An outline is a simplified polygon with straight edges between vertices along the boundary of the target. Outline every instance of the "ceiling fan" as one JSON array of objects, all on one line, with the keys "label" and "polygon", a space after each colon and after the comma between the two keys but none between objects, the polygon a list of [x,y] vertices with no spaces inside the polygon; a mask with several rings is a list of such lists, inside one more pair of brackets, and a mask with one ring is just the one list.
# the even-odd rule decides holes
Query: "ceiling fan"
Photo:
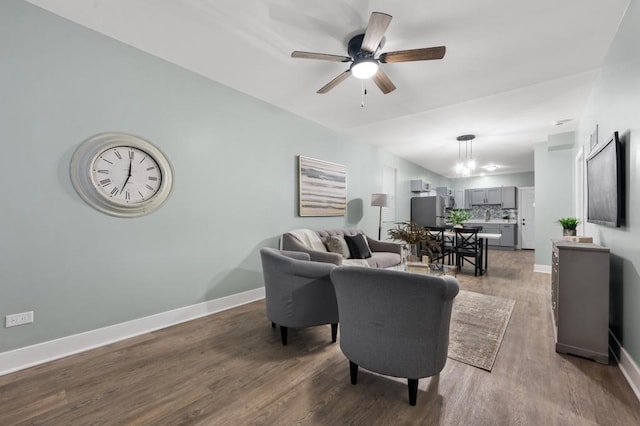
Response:
[{"label": "ceiling fan", "polygon": [[360,79],[367,79],[371,78],[384,94],[392,92],[396,87],[384,71],[380,68],[379,63],[386,63],[442,59],[447,48],[443,46],[408,50],[389,52],[378,54],[386,30],[393,16],[384,13],[372,12],[365,33],[357,35],[350,39],[347,46],[348,56],[296,51],[292,52],[291,57],[296,58],[311,59],[342,62],[351,62],[350,68],[339,75],[317,91],[320,95],[326,93],[332,89],[351,75]]}]

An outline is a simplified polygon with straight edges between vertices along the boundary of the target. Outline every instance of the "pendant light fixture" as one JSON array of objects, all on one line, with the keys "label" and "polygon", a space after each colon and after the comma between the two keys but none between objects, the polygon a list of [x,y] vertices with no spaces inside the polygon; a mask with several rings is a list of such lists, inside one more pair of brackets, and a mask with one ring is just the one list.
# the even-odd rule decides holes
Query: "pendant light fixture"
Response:
[{"label": "pendant light fixture", "polygon": [[[473,149],[472,145],[476,135],[468,134],[466,135],[462,135],[457,137],[459,148],[458,161],[456,165],[456,173],[463,177],[468,177],[475,168],[475,161],[473,158]],[[464,143],[464,158],[462,155],[462,147]]]}]

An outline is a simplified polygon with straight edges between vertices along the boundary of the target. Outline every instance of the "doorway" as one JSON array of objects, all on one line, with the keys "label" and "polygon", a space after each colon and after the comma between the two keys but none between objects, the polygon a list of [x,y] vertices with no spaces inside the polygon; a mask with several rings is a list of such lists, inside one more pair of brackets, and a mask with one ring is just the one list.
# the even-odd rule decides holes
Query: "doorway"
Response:
[{"label": "doorway", "polygon": [[519,197],[520,202],[519,211],[521,235],[521,249],[535,249],[535,187],[526,187],[524,188],[519,188]]}]

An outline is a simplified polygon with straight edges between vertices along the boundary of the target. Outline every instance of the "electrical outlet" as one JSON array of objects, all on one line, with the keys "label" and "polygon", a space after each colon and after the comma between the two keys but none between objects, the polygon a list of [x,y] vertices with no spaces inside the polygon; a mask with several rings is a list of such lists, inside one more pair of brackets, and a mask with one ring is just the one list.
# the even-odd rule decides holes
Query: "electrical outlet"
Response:
[{"label": "electrical outlet", "polygon": [[34,315],[33,311],[28,311],[30,312],[26,312],[15,314],[5,316],[5,327],[7,328],[34,322]]}]

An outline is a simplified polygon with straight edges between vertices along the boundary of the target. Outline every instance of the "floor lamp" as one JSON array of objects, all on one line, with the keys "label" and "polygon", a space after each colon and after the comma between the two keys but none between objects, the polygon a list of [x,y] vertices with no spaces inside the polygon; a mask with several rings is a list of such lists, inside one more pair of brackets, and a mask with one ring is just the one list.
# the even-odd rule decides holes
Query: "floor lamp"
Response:
[{"label": "floor lamp", "polygon": [[389,202],[390,196],[387,194],[383,194],[377,193],[379,194],[371,194],[371,206],[378,207],[380,208],[379,217],[379,229],[378,240],[382,239],[381,238],[382,222],[382,207],[389,207]]}]

